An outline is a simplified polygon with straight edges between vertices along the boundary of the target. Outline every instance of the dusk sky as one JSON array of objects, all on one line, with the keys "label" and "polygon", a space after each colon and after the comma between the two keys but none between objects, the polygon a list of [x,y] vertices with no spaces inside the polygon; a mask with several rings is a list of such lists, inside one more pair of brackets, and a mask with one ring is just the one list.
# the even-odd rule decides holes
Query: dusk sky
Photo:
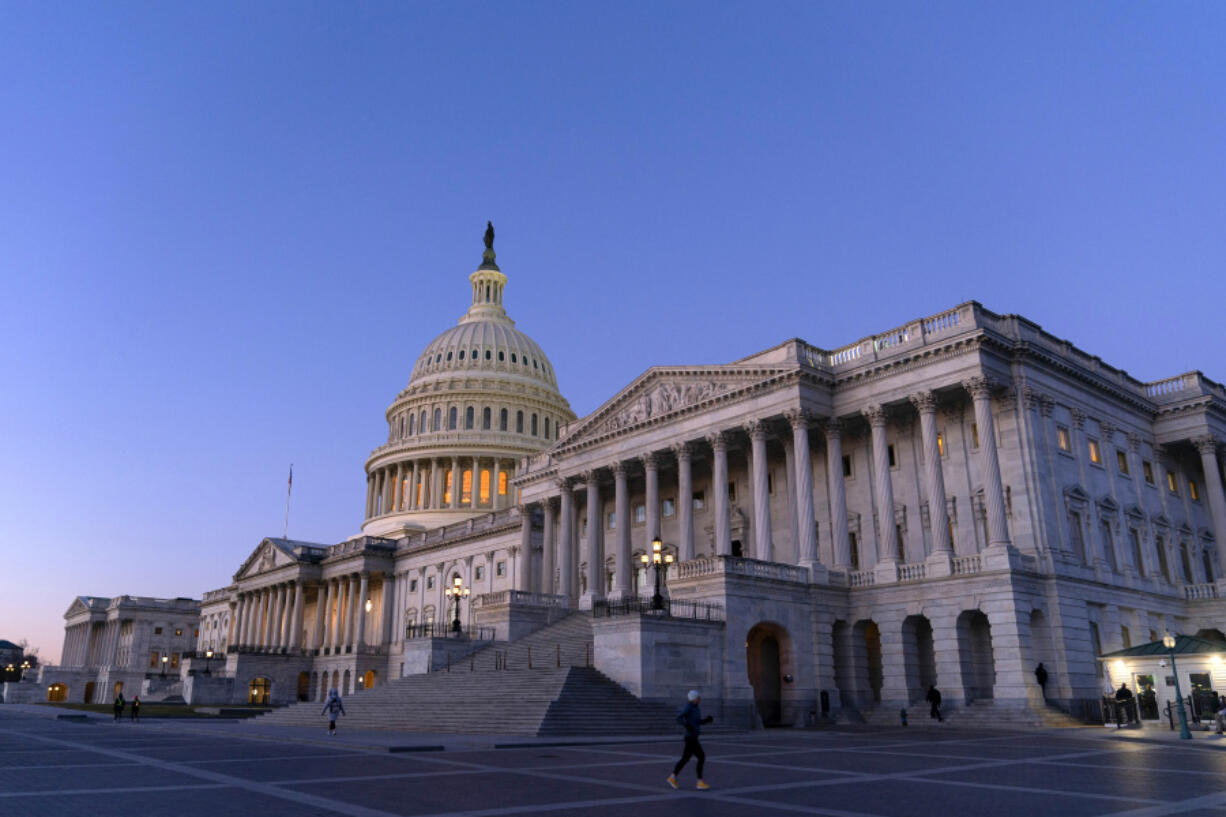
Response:
[{"label": "dusk sky", "polygon": [[331,544],[359,531],[365,497],[364,458],[387,437],[384,414],[425,345],[464,314],[486,220],[494,221],[509,313],[550,355],[563,393],[583,416],[651,365],[728,362],[796,336],[830,349],[974,298],[996,312],[1018,313],[1145,381],[1196,369],[1226,380],[1222,333],[1226,275],[1226,3],[1047,3],[372,3],[0,3],[0,539],[5,591],[0,597],[0,639],[28,639],[53,663],[60,654],[64,613],[75,595],[199,596],[226,583],[262,537],[282,533],[287,471],[295,466],[289,536]]}]

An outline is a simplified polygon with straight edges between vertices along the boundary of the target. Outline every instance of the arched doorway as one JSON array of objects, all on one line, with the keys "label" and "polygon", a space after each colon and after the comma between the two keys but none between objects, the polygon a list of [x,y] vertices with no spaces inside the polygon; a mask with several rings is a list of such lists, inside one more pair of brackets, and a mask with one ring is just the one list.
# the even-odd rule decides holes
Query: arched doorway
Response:
[{"label": "arched doorway", "polygon": [[310,694],[310,674],[304,671],[299,673],[297,687],[297,701],[308,701]]},{"label": "arched doorway", "polygon": [[923,700],[929,687],[937,683],[932,625],[925,615],[912,615],[903,620],[902,629],[905,675],[909,702],[913,703]]},{"label": "arched doorway", "polygon": [[340,675],[338,670],[333,670],[331,684],[330,689],[336,689],[339,694],[340,688]]},{"label": "arched doorway", "polygon": [[256,677],[251,680],[249,686],[249,696],[248,703],[264,705],[270,703],[270,696],[272,683],[270,679],[263,677]]},{"label": "arched doorway", "polygon": [[1041,663],[1047,675],[1048,681],[1044,687],[1040,687],[1039,691],[1045,700],[1056,695],[1052,679],[1056,665],[1056,653],[1053,647],[1051,631],[1045,613],[1041,610],[1036,609],[1031,612],[1029,621],[1032,667],[1026,668],[1029,672],[1028,677],[1034,679],[1035,686],[1039,686],[1035,672]]},{"label": "arched doorway", "polygon": [[369,689],[374,687],[376,682],[376,672],[373,670],[369,670],[364,674],[363,683],[364,689]]},{"label": "arched doorway", "polygon": [[776,624],[764,623],[753,627],[746,636],[747,665],[749,680],[754,691],[755,704],[764,727],[778,726],[783,723],[783,667],[786,661],[788,637],[785,631]]},{"label": "arched doorway", "polygon": [[857,704],[861,706],[869,706],[880,703],[883,677],[880,631],[874,620],[860,620],[854,625],[852,641],[852,668]]},{"label": "arched doorway", "polygon": [[989,699],[993,697],[993,689],[995,682],[995,669],[989,620],[985,614],[978,610],[968,610],[959,615],[957,623],[958,644],[965,696],[968,703],[977,699]]},{"label": "arched doorway", "polygon": [[96,684],[92,681],[86,683],[84,690],[83,702],[88,703],[94,703],[94,697]]},{"label": "arched doorway", "polygon": [[48,686],[47,699],[48,702],[66,702],[68,699],[69,687],[61,683],[55,683]]},{"label": "arched doorway", "polygon": [[341,694],[345,696],[349,695],[351,691],[351,673],[349,669],[343,671]]}]

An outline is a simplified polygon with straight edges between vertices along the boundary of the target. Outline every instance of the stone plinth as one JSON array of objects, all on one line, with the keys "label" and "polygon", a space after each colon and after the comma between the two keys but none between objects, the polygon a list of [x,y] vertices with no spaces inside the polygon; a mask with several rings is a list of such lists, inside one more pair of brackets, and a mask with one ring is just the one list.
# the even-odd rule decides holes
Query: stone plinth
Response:
[{"label": "stone plinth", "polygon": [[493,628],[496,641],[510,641],[518,639],[554,622],[569,613],[566,596],[540,594],[514,590],[481,595],[474,606],[474,619],[477,626]]}]

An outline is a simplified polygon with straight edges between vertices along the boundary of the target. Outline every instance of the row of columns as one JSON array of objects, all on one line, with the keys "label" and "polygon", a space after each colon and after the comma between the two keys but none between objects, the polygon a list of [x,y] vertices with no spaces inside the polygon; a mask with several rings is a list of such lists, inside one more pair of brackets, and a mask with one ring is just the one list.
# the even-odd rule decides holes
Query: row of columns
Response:
[{"label": "row of columns", "polygon": [[375,636],[380,644],[391,640],[392,596],[391,578],[385,576],[383,590],[382,634],[369,631],[371,617],[364,608],[370,593],[370,571],[360,571],[324,579],[319,583],[314,624],[309,634],[304,632],[305,587],[297,580],[239,593],[232,618],[231,643],[250,649],[274,651],[292,651],[304,648],[335,653],[361,650]]},{"label": "row of columns", "polygon": [[[552,592],[551,579],[555,562],[563,594],[574,586],[575,550],[573,539],[574,491],[580,484],[589,520],[580,558],[587,562],[587,595],[602,596],[604,583],[600,533],[603,527],[598,474],[594,470],[554,481],[559,494],[543,501],[547,545],[541,591]],[[797,564],[811,570],[819,565],[810,454],[810,413],[795,409],[784,414],[791,428],[789,481],[797,540]],[[1010,544],[991,404],[992,383],[980,376],[962,383],[972,397],[980,439],[989,547]],[[952,556],[944,483],[935,416],[937,401],[931,391],[922,391],[908,398],[919,412],[933,553]],[[886,431],[887,411],[880,405],[868,405],[861,413],[869,423],[874,467],[874,497],[878,511],[877,548],[880,563],[897,563],[902,557],[894,522],[894,502]],[[756,418],[742,426],[750,441],[749,455],[753,502],[753,558],[774,561],[766,444],[770,426]],[[825,436],[835,569],[850,570],[852,565],[841,439],[843,424],[835,418],[820,423]],[[727,491],[729,431],[720,430],[704,437],[711,456],[715,554],[732,554],[730,504]],[[620,461],[609,466],[614,481],[615,547],[616,557],[613,594],[617,597],[632,594],[631,529],[627,482],[628,462]],[[678,555],[681,562],[694,558],[694,528],[692,510],[692,460],[696,443],[687,440],[672,446],[677,472]],[[638,457],[645,472],[648,537],[659,535],[659,453],[651,452]],[[531,582],[526,566],[516,585],[526,589]],[[555,509],[560,515],[555,536]]]},{"label": "row of columns", "polygon": [[1217,438],[1211,435],[1207,435],[1191,440],[1200,453],[1208,502],[1221,569],[1226,570],[1226,492],[1223,488],[1222,477],[1217,455],[1221,444]]},{"label": "row of columns", "polygon": [[232,619],[233,628],[230,641],[250,648],[274,651],[299,649],[304,607],[303,584],[299,581],[290,581],[239,594],[237,608]]},{"label": "row of columns", "polygon": [[[513,463],[504,469],[504,457],[456,456],[445,458],[434,457],[400,462],[376,470],[368,474],[368,485],[365,515],[367,519],[389,513],[407,511],[486,508],[496,510],[506,506],[505,495],[499,494],[499,484],[504,472],[509,485],[514,471]],[[482,462],[492,463],[490,488],[490,499],[485,504],[480,501],[480,479]],[[462,477],[464,470],[471,470],[470,498],[467,502],[462,501]],[[446,485],[447,474],[451,475],[451,488],[448,493]]]},{"label": "row of columns", "polygon": [[65,639],[65,645],[62,651],[61,664],[65,666],[86,666],[90,644],[90,634],[94,622],[87,622],[67,628]]}]

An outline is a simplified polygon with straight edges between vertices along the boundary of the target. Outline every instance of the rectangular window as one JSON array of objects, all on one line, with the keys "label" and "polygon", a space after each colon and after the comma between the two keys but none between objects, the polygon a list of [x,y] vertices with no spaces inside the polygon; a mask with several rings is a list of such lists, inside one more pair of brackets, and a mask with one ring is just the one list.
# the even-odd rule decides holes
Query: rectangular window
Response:
[{"label": "rectangular window", "polygon": [[979,431],[976,423],[972,423],[971,426],[972,448],[978,449],[980,444],[979,435]]},{"label": "rectangular window", "polygon": [[646,508],[644,504],[634,505],[633,514],[633,519],[636,524],[641,524],[645,523],[646,515]]},{"label": "rectangular window", "polygon": [[1088,452],[1091,463],[1101,465],[1102,463],[1101,453],[1098,441],[1092,438],[1088,440]]},{"label": "rectangular window", "polygon": [[1125,475],[1129,474],[1128,458],[1125,452],[1117,450],[1117,465],[1120,474]]},{"label": "rectangular window", "polygon": [[858,543],[858,537],[856,532],[849,532],[849,539],[851,566],[854,570],[858,570],[860,566]]},{"label": "rectangular window", "polygon": [[1153,485],[1155,484],[1153,468],[1152,463],[1148,461],[1143,461],[1143,475],[1146,483]]},{"label": "rectangular window", "polygon": [[499,577],[506,577],[506,561],[501,561],[496,563],[496,575]]},{"label": "rectangular window", "polygon": [[154,669],[158,667],[160,659],[160,655],[159,651],[151,651],[150,657],[149,668]]},{"label": "rectangular window", "polygon": [[607,528],[611,530],[616,529],[616,512],[609,512],[607,515]]},{"label": "rectangular window", "polygon": [[889,467],[892,469],[897,467],[897,463],[894,445],[892,444],[887,445],[888,461]]},{"label": "rectangular window", "polygon": [[940,457],[945,457],[947,453],[943,432],[938,432],[937,437],[937,445]]},{"label": "rectangular window", "polygon": [[1167,473],[1167,482],[1170,493],[1174,494],[1178,494],[1178,488],[1177,477],[1173,472],[1169,471]]},{"label": "rectangular window", "polygon": [[1119,570],[1115,555],[1113,537],[1110,522],[1104,520],[1101,524],[1101,528],[1103,540],[1103,547],[1105,552],[1105,556],[1113,571]]},{"label": "rectangular window", "polygon": [[[1092,648],[1095,656],[1102,654],[1102,646],[1098,627],[1097,623],[1091,621],[1089,624]],[[1103,662],[1099,661],[1095,661],[1097,675],[1101,678],[1103,675]]]},{"label": "rectangular window", "polygon": [[159,626],[154,628],[154,635],[161,635],[163,632],[163,628]]},{"label": "rectangular window", "polygon": [[692,496],[692,505],[694,510],[700,510],[704,508],[705,504],[705,493],[702,491],[695,491]]},{"label": "rectangular window", "polygon": [[182,636],[183,631],[181,630],[183,629],[176,629],[175,632],[175,636]]},{"label": "rectangular window", "polygon": [[1194,501],[1200,501],[1199,493],[1199,489],[1196,481],[1189,479],[1188,482],[1189,496]]},{"label": "rectangular window", "polygon": [[851,455],[843,455],[842,460],[843,476],[846,478],[852,478],[853,474]]},{"label": "rectangular window", "polygon": [[479,492],[479,501],[482,503],[489,503],[491,499],[491,475],[490,471],[484,469],[480,471]]},{"label": "rectangular window", "polygon": [[418,588],[418,579],[411,579],[409,585],[410,592],[417,592]]},{"label": "rectangular window", "polygon": [[1164,537],[1159,535],[1155,537],[1155,545],[1158,558],[1159,566],[1160,571],[1164,579],[1169,583],[1171,579],[1166,552],[1166,545]]},{"label": "rectangular window", "polygon": [[1126,626],[1121,626],[1121,637],[1124,649],[1132,648],[1130,629]]},{"label": "rectangular window", "polygon": [[435,576],[429,576],[426,580],[426,589],[433,589],[435,586]]},{"label": "rectangular window", "polygon": [[1082,530],[1080,513],[1071,510],[1068,515],[1070,530],[1070,538],[1073,554],[1080,558],[1083,563],[1088,563],[1087,555],[1085,551],[1083,534]]},{"label": "rectangular window", "polygon": [[675,501],[671,498],[666,498],[662,500],[662,515],[665,517],[671,517],[675,515]]},{"label": "rectangular window", "polygon": [[485,579],[485,569],[483,565],[475,567],[475,579],[479,581]]},{"label": "rectangular window", "polygon": [[729,501],[735,503],[736,501],[736,483],[730,481],[728,484],[728,495]]},{"label": "rectangular window", "polygon": [[508,492],[508,473],[504,471],[499,472],[498,487],[498,494],[501,496],[506,496]]},{"label": "rectangular window", "polygon": [[1058,449],[1064,452],[1071,452],[1071,436],[1068,428],[1063,426],[1056,426]]},{"label": "rectangular window", "polygon": [[1130,528],[1129,530],[1133,553],[1134,564],[1138,572],[1141,576],[1145,575],[1140,537],[1137,528]]},{"label": "rectangular window", "polygon": [[179,665],[179,653],[172,653],[170,662],[170,669],[177,669]]},{"label": "rectangular window", "polygon": [[461,480],[461,495],[460,500],[462,504],[471,504],[472,498],[472,488],[473,472],[470,470],[463,470]]}]

